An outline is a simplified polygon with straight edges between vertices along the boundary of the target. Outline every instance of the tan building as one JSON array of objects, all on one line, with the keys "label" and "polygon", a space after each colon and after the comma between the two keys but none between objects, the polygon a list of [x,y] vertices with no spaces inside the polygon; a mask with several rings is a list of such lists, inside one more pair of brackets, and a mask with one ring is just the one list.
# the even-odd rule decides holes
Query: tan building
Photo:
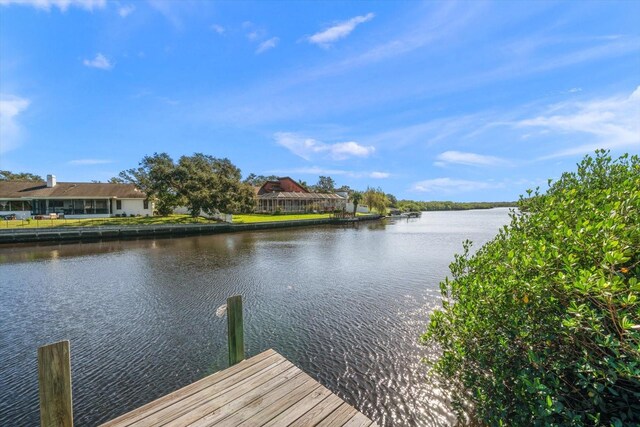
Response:
[{"label": "tan building", "polygon": [[15,181],[0,181],[0,216],[14,216],[19,219],[34,216],[56,214],[70,218],[86,218],[109,217],[119,215],[131,215],[152,216],[154,207],[147,199],[146,195],[132,184],[90,183],[57,182],[55,176],[47,175],[47,182]]}]

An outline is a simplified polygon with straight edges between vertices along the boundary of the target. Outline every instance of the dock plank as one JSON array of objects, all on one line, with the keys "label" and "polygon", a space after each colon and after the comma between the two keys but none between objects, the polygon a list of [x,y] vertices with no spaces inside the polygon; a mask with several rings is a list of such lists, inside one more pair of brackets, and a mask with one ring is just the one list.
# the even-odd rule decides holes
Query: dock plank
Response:
[{"label": "dock plank", "polygon": [[340,406],[327,417],[317,424],[318,427],[323,427],[342,426],[357,414],[357,410],[349,405],[344,401]]},{"label": "dock plank", "polygon": [[274,361],[279,360],[278,355],[274,350],[267,350],[232,367],[208,376],[200,380],[131,411],[101,425],[101,427],[114,427],[127,426],[142,419],[147,416],[192,395],[216,384],[240,372],[252,367],[258,367],[262,368],[270,365]]},{"label": "dock plank", "polygon": [[[288,408],[277,408],[278,411],[282,411],[275,417],[271,418],[267,421],[266,417],[262,419],[268,422],[262,425],[267,426],[272,426],[289,425],[308,412],[333,393],[321,385],[309,394],[302,397],[298,403]],[[259,416],[260,414],[255,415]]]},{"label": "dock plank", "polygon": [[368,418],[362,413],[359,412],[354,416],[347,422],[342,426],[345,427],[367,427],[371,425],[372,425],[372,421]]},{"label": "dock plank", "polygon": [[327,398],[324,399],[301,417],[288,425],[292,426],[301,427],[315,425],[320,422],[328,416],[342,404],[344,403],[339,397],[334,394],[330,394]]},{"label": "dock plank", "polygon": [[[248,405],[256,399],[264,395],[278,386],[285,383],[299,375],[299,371],[296,367],[292,367],[280,375],[272,377],[267,381],[249,388],[242,388],[238,387],[234,392],[226,393],[223,399],[217,399],[208,403],[198,410],[190,412],[187,416],[182,418],[189,420],[188,425],[195,427],[205,427],[215,425],[240,409]],[[174,427],[185,425],[180,419],[180,423],[174,423],[166,426]]]},{"label": "dock plank", "polygon": [[260,398],[255,400],[223,421],[225,425],[259,425],[269,420],[296,403],[314,390],[321,386],[307,375],[301,372],[295,379],[286,383]]},{"label": "dock plank", "polygon": [[189,425],[194,427],[215,426],[304,426],[315,425],[361,427],[376,425],[373,421],[366,417],[276,352],[271,349],[207,377],[105,423],[101,427],[140,427],[157,426],[176,427]]},{"label": "dock plank", "polygon": [[[207,405],[211,402],[216,402],[223,404],[241,395],[244,391],[244,386],[255,387],[275,377],[284,371],[291,368],[292,364],[285,360],[280,360],[275,363],[260,371],[256,374],[252,375],[238,383],[224,384],[220,383],[218,387],[214,386],[214,390],[206,389],[177,404],[169,406],[151,415],[140,422],[132,425],[137,427],[167,425],[187,425],[191,422],[200,418],[199,414],[209,406],[201,407]],[[242,374],[242,372],[227,380],[232,381]]]}]

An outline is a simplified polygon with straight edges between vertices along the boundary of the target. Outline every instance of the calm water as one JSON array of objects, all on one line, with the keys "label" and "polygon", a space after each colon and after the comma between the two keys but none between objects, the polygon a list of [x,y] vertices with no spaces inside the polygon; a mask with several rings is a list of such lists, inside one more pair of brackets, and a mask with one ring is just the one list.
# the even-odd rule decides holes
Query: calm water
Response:
[{"label": "calm water", "polygon": [[63,339],[71,340],[74,411],[77,425],[94,425],[119,415],[226,366],[226,319],[214,315],[229,295],[243,294],[245,310],[245,337],[248,356],[273,347],[335,393],[383,425],[451,425],[455,420],[447,406],[447,395],[430,381],[420,358],[433,357],[435,350],[418,345],[418,336],[424,331],[429,312],[439,306],[439,282],[448,272],[448,266],[466,238],[479,245],[491,239],[508,219],[506,208],[482,211],[424,213],[421,219],[362,224],[355,228],[324,227],[156,240],[0,248],[0,425],[39,425],[36,347]]}]

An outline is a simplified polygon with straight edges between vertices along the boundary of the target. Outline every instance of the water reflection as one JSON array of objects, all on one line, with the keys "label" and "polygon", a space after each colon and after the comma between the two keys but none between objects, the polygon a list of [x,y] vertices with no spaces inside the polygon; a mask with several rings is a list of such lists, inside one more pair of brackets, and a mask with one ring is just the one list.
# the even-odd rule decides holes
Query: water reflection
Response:
[{"label": "water reflection", "polygon": [[424,331],[428,313],[439,305],[438,283],[448,272],[447,266],[466,238],[481,243],[491,238],[507,219],[506,210],[465,212],[425,213],[421,219],[362,224],[355,227],[324,227],[152,240],[10,247],[0,248],[0,319],[0,425],[32,425],[38,422],[37,376],[35,370],[35,350],[40,344],[71,338],[76,424],[91,425],[110,419],[226,366],[226,319],[215,314],[230,294],[244,295],[246,348],[249,356],[273,347],[341,397],[383,425],[448,425],[454,422],[445,392],[433,383],[420,359],[436,355],[432,349],[419,346],[416,339]]}]

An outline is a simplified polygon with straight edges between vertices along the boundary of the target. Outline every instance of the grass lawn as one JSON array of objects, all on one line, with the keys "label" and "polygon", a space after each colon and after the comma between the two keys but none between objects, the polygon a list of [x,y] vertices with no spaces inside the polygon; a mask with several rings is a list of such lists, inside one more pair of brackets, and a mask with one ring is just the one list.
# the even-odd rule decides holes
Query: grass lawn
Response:
[{"label": "grass lawn", "polygon": [[[203,218],[193,218],[188,215],[171,215],[164,217],[156,216],[150,217],[102,218],[80,219],[26,220],[0,220],[0,229],[20,229],[54,227],[82,227],[105,226],[147,225],[174,224],[215,223],[216,221]],[[250,223],[297,220],[330,218],[332,214],[307,214],[285,215],[253,214],[243,214],[239,215],[233,215],[233,223]]]},{"label": "grass lawn", "polygon": [[333,215],[330,213],[324,213],[322,214],[301,214],[281,215],[259,214],[245,214],[233,215],[233,223],[255,223],[262,222],[285,221],[316,219],[324,219],[329,218]]},{"label": "grass lawn", "polygon": [[213,223],[217,222],[203,218],[193,218],[188,215],[171,215],[166,217],[161,217],[157,216],[151,217],[96,218],[84,219],[74,219],[32,220],[0,220],[0,229],[20,229],[33,228],[56,227],[80,227],[103,226],[143,225],[176,224]]}]

